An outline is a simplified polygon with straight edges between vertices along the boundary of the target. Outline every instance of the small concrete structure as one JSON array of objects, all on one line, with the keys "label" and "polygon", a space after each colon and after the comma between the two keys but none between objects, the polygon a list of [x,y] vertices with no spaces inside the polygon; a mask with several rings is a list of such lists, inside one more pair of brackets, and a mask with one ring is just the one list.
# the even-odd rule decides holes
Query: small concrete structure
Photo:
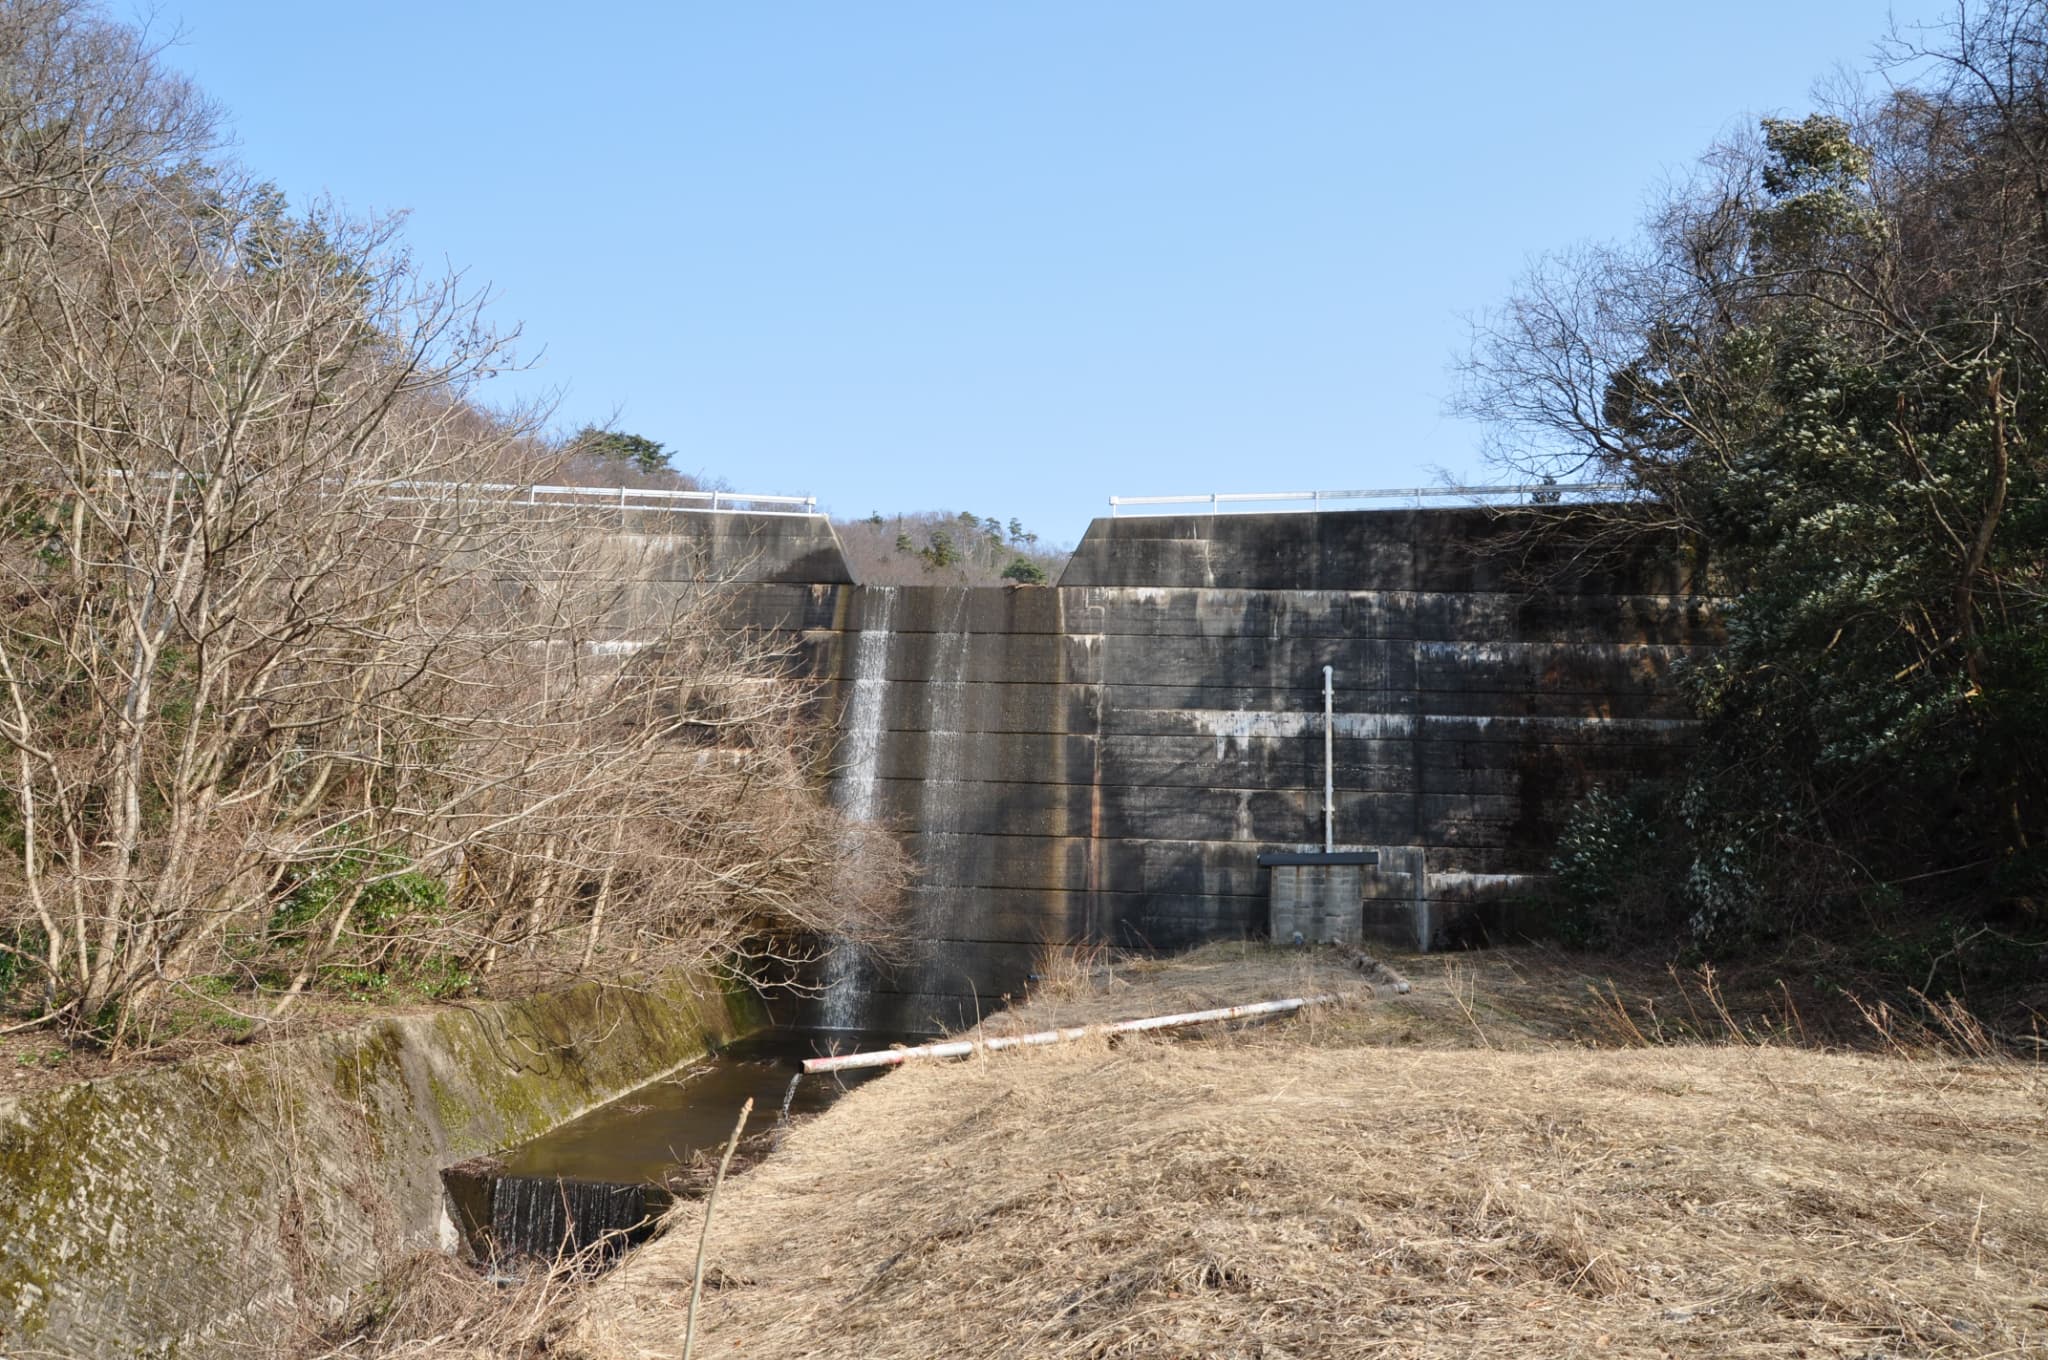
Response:
[{"label": "small concrete structure", "polygon": [[1377,865],[1379,855],[1371,851],[1327,851],[1323,852],[1267,852],[1258,857],[1259,866],[1268,870],[1268,907],[1270,940],[1277,943],[1360,945],[1363,935],[1363,879],[1365,867]]}]

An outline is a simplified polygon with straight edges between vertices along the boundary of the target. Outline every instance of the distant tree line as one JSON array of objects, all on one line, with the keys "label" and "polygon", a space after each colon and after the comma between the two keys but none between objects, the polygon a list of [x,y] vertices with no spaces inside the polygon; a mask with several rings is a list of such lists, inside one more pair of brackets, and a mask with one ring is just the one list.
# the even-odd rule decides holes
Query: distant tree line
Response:
[{"label": "distant tree line", "polygon": [[674,467],[668,446],[643,434],[587,424],[552,444],[558,477],[570,485],[611,486],[684,491],[732,490],[725,480],[681,472]]},{"label": "distant tree line", "polygon": [[1614,518],[1618,537],[1661,525],[1692,543],[1724,608],[1728,644],[1684,677],[1702,724],[1699,752],[1684,776],[1662,791],[1603,791],[1575,822],[1557,865],[1584,930],[1601,939],[1661,936],[1721,949],[1818,933],[1928,988],[1992,976],[2040,982],[2048,949],[2048,166],[2048,7],[2039,0],[1969,0],[1940,28],[1895,33],[1883,49],[1884,85],[1716,146],[1630,243],[1570,251],[1544,260],[1475,335],[1463,405],[1498,430],[1497,453],[1523,473],[1624,480],[1645,495]]},{"label": "distant tree line", "polygon": [[878,511],[858,520],[835,520],[835,527],[857,580],[874,584],[1045,585],[1057,578],[1070,550],[1041,546],[1039,536],[1013,517],[1009,519],[939,511],[885,516]]}]

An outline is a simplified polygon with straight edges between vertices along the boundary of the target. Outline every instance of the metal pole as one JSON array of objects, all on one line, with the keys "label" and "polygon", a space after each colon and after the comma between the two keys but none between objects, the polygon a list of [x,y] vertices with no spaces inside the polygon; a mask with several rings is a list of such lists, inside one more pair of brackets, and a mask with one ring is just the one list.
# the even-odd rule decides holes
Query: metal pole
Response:
[{"label": "metal pole", "polygon": [[1325,754],[1324,808],[1325,816],[1325,853],[1331,853],[1334,849],[1333,821],[1334,817],[1333,731],[1333,668],[1327,664],[1323,669],[1324,680]]}]

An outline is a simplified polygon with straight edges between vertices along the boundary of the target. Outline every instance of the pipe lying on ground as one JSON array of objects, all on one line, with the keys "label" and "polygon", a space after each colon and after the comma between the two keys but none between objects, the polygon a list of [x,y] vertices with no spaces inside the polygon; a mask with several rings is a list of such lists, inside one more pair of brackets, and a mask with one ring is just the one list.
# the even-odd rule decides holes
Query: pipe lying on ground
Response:
[{"label": "pipe lying on ground", "polygon": [[1342,999],[1335,994],[1324,994],[1128,1020],[1102,1025],[1079,1026],[982,1040],[959,1040],[917,1046],[808,1059],[801,1065],[804,1074],[895,1065],[912,1059],[964,1057],[979,1052],[997,1051],[1016,1047],[1039,1046],[1091,1036],[1139,1032],[1225,1020],[1285,1013],[1320,1004],[1332,1004]]}]

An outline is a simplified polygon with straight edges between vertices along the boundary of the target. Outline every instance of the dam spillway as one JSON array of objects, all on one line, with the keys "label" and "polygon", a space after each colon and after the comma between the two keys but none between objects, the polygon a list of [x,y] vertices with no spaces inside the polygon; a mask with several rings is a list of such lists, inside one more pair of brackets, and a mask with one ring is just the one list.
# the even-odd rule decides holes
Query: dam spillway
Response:
[{"label": "dam spillway", "polygon": [[1054,587],[865,586],[852,581],[825,519],[719,517],[708,556],[683,528],[645,560],[653,577],[722,580],[735,621],[800,639],[800,663],[823,684],[825,715],[839,730],[833,789],[842,808],[896,830],[921,868],[907,907],[913,956],[889,970],[837,955],[828,962],[823,1025],[912,1030],[973,1019],[1019,988],[1047,945],[1099,943],[1156,951],[1262,932],[1266,917],[1261,851],[1320,849],[1323,839],[1322,667],[1334,668],[1334,845],[1379,854],[1363,885],[1365,920],[1378,936],[1423,948],[1501,921],[1545,866],[1564,815],[1587,789],[1669,769],[1688,744],[1690,724],[1672,668],[1713,639],[1713,621],[1675,544],[1647,535],[1628,552],[1591,555],[1566,514],[1546,537],[1483,509],[1099,518]]}]

